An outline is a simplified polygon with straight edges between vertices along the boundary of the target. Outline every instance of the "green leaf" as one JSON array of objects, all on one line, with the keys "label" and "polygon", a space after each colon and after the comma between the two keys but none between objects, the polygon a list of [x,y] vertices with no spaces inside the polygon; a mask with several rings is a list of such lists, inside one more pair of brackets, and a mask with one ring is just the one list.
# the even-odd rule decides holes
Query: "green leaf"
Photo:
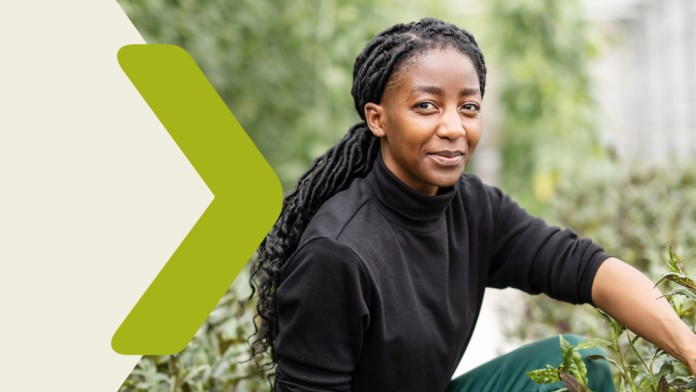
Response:
[{"label": "green leaf", "polygon": [[672,372],[674,367],[673,365],[673,361],[668,359],[662,364],[658,372],[657,377],[658,379],[662,379],[664,378]]},{"label": "green leaf", "polygon": [[586,339],[582,341],[576,346],[576,350],[580,350],[590,348],[597,347],[610,346],[613,344],[612,343],[606,340],[599,338],[589,338],[591,339]]},{"label": "green leaf", "polygon": [[574,376],[580,380],[583,385],[587,385],[588,381],[587,373],[587,369],[581,355],[576,351],[574,351],[572,357],[572,366],[568,369],[570,374]]},{"label": "green leaf", "polygon": [[587,356],[588,359],[593,360],[600,360],[600,359],[608,362],[611,364],[617,368],[615,369],[621,370],[621,368],[619,364],[614,360],[598,354],[593,354],[595,355],[591,355]]},{"label": "green leaf", "polygon": [[695,376],[691,376],[687,379],[689,380],[683,387],[687,389],[692,389],[696,388],[696,378],[693,377]]},{"label": "green leaf", "polygon": [[668,254],[669,252],[669,258],[667,262],[669,267],[672,272],[681,274],[686,275],[683,263],[681,261],[679,256],[675,253],[672,245],[670,244]]},{"label": "green leaf", "polygon": [[563,354],[564,357],[572,352],[574,347],[561,335],[559,335],[560,344],[561,350]]},{"label": "green leaf", "polygon": [[527,372],[528,377],[534,382],[540,384],[546,384],[560,381],[559,374],[558,370],[547,364],[547,368],[543,369],[539,369]]},{"label": "green leaf", "polygon": [[690,290],[687,289],[682,287],[680,287],[674,289],[663,295],[665,297],[670,297],[676,295],[682,295],[688,297],[692,299],[696,299],[696,294]]},{"label": "green leaf", "polygon": [[581,356],[575,347],[570,344],[562,335],[559,335],[562,354],[563,356],[563,362],[559,367],[559,371],[565,371],[577,378],[585,385],[587,384],[587,370]]},{"label": "green leaf", "polygon": [[696,284],[693,280],[686,276],[682,274],[671,272],[673,273],[668,273],[663,275],[658,281],[655,285],[656,286],[665,280],[671,281],[687,288],[696,290]]}]

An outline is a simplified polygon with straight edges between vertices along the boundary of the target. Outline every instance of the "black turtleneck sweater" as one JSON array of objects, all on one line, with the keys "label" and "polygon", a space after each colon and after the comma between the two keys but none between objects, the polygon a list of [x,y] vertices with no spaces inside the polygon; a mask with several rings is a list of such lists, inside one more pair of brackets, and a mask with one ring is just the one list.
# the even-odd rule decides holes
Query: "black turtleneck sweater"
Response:
[{"label": "black turtleneck sweater", "polygon": [[458,183],[434,196],[419,194],[397,179],[379,157],[367,177],[354,180],[348,189],[335,195],[323,205],[308,226],[295,253],[287,262],[277,294],[279,325],[275,348],[279,356],[276,391],[441,391],[445,389],[469,342],[480,309],[485,287],[515,287],[530,293],[545,293],[554,298],[574,303],[591,303],[591,286],[598,267],[608,256],[601,248],[569,231],[547,226],[543,221],[532,217],[498,189],[485,185],[476,176],[464,175]]}]

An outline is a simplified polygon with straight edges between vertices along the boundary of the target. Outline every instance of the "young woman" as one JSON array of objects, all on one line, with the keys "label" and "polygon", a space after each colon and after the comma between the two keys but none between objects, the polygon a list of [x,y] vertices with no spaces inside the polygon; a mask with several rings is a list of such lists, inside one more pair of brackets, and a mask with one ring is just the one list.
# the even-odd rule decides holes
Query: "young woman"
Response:
[{"label": "young woman", "polygon": [[[430,18],[413,23],[395,25],[373,38],[355,60],[352,93],[360,121],[336,145],[317,158],[285,200],[281,216],[261,246],[250,278],[258,299],[259,331],[253,346],[255,356],[269,351],[276,370],[276,391],[432,391],[455,390],[488,391],[545,390],[531,382],[524,372],[561,361],[557,338],[521,348],[450,382],[452,375],[469,342],[480,308],[485,287],[513,287],[574,303],[592,303],[695,369],[696,338],[676,316],[648,279],[619,260],[608,256],[599,246],[568,231],[546,226],[542,220],[532,217],[499,190],[482,183],[477,177],[461,173],[477,148],[482,129],[480,113],[485,89],[486,65],[474,37],[454,25]],[[607,366],[591,363],[592,390],[614,390]]]}]

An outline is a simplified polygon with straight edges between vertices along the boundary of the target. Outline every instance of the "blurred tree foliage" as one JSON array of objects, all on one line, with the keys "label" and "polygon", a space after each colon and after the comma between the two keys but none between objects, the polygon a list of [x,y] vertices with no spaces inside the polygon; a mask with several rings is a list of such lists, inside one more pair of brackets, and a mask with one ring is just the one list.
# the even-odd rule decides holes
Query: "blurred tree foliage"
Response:
[{"label": "blurred tree foliage", "polygon": [[362,47],[375,34],[394,23],[416,19],[428,14],[439,14],[440,3],[422,4],[407,6],[392,0],[305,0],[286,3],[270,0],[118,0],[121,6],[148,43],[178,44],[191,54],[281,179],[284,189],[288,190],[313,159],[333,144],[359,119],[353,107],[350,91],[353,61]]},{"label": "blurred tree foliage", "polygon": [[[502,158],[501,187],[534,215],[542,216],[553,223],[581,230],[572,219],[561,219],[550,204],[553,200],[559,200],[558,187],[566,183],[571,191],[581,183],[578,178],[591,178],[593,173],[606,173],[615,167],[606,158],[597,140],[597,118],[594,114],[595,104],[591,96],[588,66],[589,60],[599,49],[591,27],[584,21],[580,2],[576,0],[560,2],[552,0],[491,0],[488,11],[487,38],[491,43],[495,80],[500,111],[500,146]],[[553,302],[548,297],[524,297],[523,316],[528,322],[507,324],[510,336],[526,340],[542,338],[565,332],[581,333],[601,325],[601,320],[586,312],[572,312],[576,308]],[[516,309],[504,309],[503,313],[514,314]],[[576,330],[576,324],[585,325]]]},{"label": "blurred tree foliage", "polygon": [[520,201],[522,205],[536,215],[543,214],[542,206],[552,199],[557,182],[561,176],[573,175],[603,161],[604,154],[597,137],[597,117],[590,89],[588,62],[598,51],[597,40],[593,29],[584,20],[580,3],[576,0],[567,1],[543,0],[532,1],[520,0],[491,0],[487,38],[491,41],[496,67],[496,83],[499,87],[499,103],[501,110],[501,145],[503,163],[501,186]]}]

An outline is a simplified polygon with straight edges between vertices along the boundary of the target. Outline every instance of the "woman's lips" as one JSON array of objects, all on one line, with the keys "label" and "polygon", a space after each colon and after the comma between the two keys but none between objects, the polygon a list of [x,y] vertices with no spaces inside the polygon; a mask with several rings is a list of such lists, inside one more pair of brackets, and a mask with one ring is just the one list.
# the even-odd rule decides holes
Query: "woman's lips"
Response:
[{"label": "woman's lips", "polygon": [[450,167],[459,165],[463,162],[465,155],[462,151],[441,151],[439,152],[429,153],[428,157],[432,158],[438,165]]}]

